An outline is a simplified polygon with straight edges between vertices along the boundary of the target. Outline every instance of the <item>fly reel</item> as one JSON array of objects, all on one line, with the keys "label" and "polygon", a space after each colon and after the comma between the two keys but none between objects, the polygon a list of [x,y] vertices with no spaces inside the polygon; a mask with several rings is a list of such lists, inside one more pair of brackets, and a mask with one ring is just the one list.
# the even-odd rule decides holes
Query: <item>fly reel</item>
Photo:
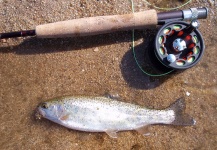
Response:
[{"label": "fly reel", "polygon": [[180,21],[172,21],[162,26],[158,32],[154,43],[155,48],[154,51],[155,55],[159,61],[163,66],[164,67],[170,68],[176,70],[180,70],[189,68],[197,64],[200,60],[203,55],[204,49],[204,42],[201,34],[198,30],[199,24],[197,20],[193,20],[190,24],[186,22]]}]

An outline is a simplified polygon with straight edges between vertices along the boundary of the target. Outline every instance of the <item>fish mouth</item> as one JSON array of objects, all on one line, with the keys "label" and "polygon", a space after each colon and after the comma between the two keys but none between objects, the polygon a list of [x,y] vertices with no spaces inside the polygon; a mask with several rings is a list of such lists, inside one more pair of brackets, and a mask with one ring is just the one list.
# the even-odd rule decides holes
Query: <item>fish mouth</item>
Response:
[{"label": "fish mouth", "polygon": [[45,112],[44,111],[39,108],[41,107],[37,108],[35,115],[36,119],[40,119],[39,120],[43,117],[45,116]]}]

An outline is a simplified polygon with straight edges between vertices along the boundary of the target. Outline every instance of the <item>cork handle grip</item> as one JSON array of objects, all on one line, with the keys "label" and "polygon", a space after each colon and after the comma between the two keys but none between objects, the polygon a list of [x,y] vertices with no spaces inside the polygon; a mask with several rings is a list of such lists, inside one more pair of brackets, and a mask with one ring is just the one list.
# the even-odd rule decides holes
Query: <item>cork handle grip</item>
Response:
[{"label": "cork handle grip", "polygon": [[123,30],[138,29],[145,28],[157,25],[157,14],[155,10],[149,10],[147,11],[139,12],[132,14],[121,15],[103,16],[84,18],[71,20],[52,23],[37,26],[36,29],[36,33],[37,37],[42,38],[51,38],[70,37],[83,36],[101,34],[117,31]]}]

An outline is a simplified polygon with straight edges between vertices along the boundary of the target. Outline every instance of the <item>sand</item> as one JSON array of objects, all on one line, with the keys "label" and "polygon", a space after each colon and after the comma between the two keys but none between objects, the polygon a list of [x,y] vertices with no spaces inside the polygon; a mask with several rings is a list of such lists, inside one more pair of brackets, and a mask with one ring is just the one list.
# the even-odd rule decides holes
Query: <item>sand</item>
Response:
[{"label": "sand", "polygon": [[[17,149],[60,149],[64,150],[69,149],[146,149],[150,150],[159,149],[195,149],[212,150],[217,149],[217,78],[216,74],[217,54],[216,47],[217,37],[216,33],[217,31],[216,4],[206,0],[200,1],[195,0],[182,9],[193,7],[205,6],[210,9],[210,14],[207,20],[200,20],[200,29],[205,41],[206,49],[203,57],[199,63],[195,66],[182,72],[162,77],[150,77],[142,73],[138,68],[132,55],[131,42],[131,33],[130,31],[107,34],[88,37],[57,39],[19,38],[4,40],[0,41],[0,149],[4,150]],[[144,136],[134,131],[119,132],[117,139],[113,139],[104,133],[94,133],[82,132],[68,129],[44,119],[40,120],[35,120],[34,111],[38,104],[51,98],[65,95],[102,96],[107,93],[114,94],[118,94],[123,101],[146,106],[150,108],[161,109],[166,107],[180,97],[185,97],[186,103],[186,112],[192,115],[197,122],[195,126],[184,127],[155,125],[149,128],[150,136]],[[96,0],[92,1],[84,0],[65,1],[57,0],[53,1],[49,0],[40,1],[32,0],[24,0],[20,1],[12,0],[0,0],[0,32],[7,32],[28,29],[33,29],[40,24],[92,16],[131,13],[131,7],[130,2],[125,0]],[[148,40],[153,35],[152,31],[145,30],[143,31],[136,31],[135,35],[137,50],[142,50],[141,42]],[[185,3],[182,1],[152,1],[155,5],[165,7],[173,7]],[[135,0],[135,11],[140,11],[154,8],[145,4],[142,0]]]}]

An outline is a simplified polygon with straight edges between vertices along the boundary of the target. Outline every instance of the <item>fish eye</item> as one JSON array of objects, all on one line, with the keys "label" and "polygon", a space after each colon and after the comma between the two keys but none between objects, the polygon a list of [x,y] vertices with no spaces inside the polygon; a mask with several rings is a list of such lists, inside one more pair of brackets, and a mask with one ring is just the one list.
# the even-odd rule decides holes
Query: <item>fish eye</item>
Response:
[{"label": "fish eye", "polygon": [[48,107],[49,106],[45,103],[42,103],[41,106],[42,108],[47,109]]}]

